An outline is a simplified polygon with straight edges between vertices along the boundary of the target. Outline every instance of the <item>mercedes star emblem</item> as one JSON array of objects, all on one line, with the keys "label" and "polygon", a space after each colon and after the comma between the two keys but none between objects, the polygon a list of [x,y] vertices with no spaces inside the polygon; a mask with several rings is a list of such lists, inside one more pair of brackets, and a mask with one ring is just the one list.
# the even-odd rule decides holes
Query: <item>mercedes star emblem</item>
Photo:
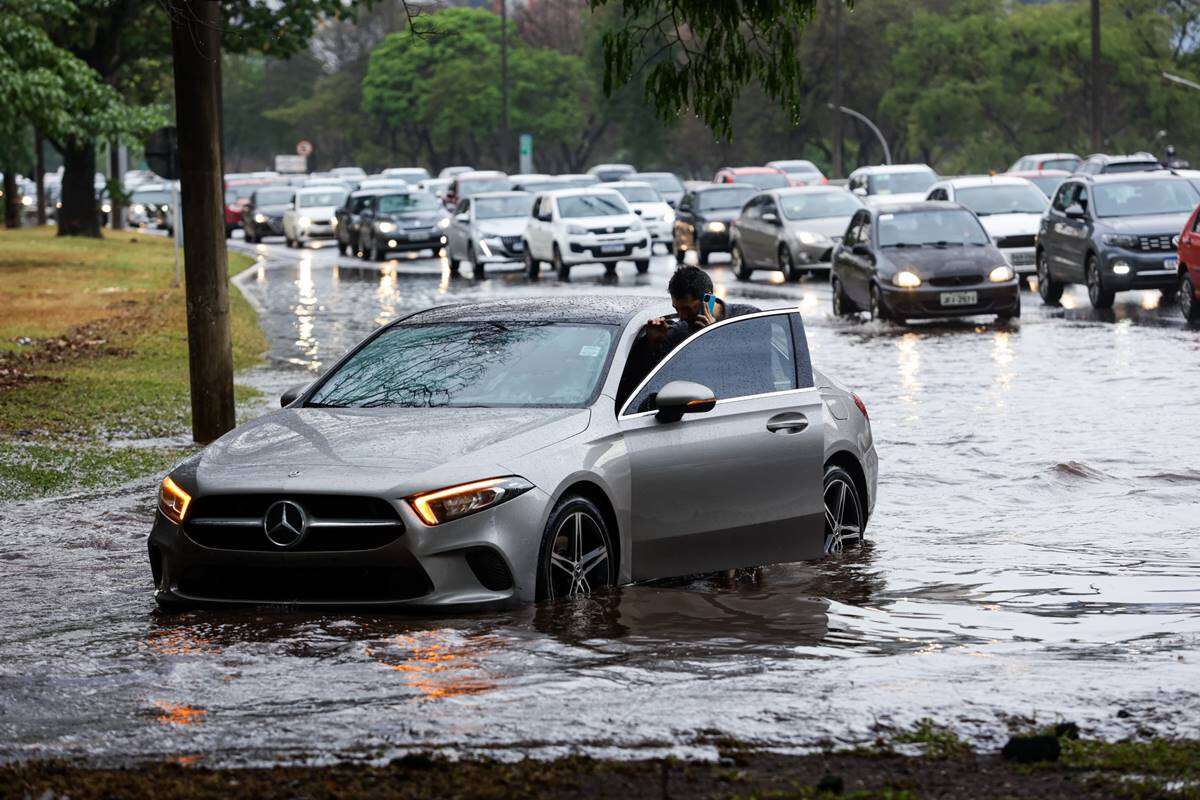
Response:
[{"label": "mercedes star emblem", "polygon": [[307,517],[302,507],[293,501],[282,500],[274,503],[267,509],[263,519],[263,528],[268,541],[280,548],[290,548],[299,543],[305,535],[308,523]]}]

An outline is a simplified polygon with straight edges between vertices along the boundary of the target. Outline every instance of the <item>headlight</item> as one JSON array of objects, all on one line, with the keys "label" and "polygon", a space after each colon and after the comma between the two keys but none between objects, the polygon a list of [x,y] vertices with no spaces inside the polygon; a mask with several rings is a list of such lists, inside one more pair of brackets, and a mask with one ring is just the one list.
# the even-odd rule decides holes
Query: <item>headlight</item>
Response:
[{"label": "headlight", "polygon": [[111,213],[111,204],[107,202],[102,204],[101,209],[103,213]]},{"label": "headlight", "polygon": [[34,202],[34,198],[30,196],[26,195],[22,197],[22,205],[27,206],[31,206]]},{"label": "headlight", "polygon": [[1138,237],[1133,235],[1123,234],[1106,234],[1101,237],[1105,244],[1125,248],[1136,248],[1138,243]]},{"label": "headlight", "polygon": [[725,232],[727,226],[724,222],[712,221],[705,225],[706,230],[711,233],[721,233]]},{"label": "headlight", "polygon": [[1013,269],[1007,265],[1002,265],[994,268],[989,275],[989,280],[994,283],[1002,283],[1013,279],[1014,275]]},{"label": "headlight", "polygon": [[796,238],[803,244],[808,245],[814,245],[824,243],[829,241],[827,237],[821,234],[808,231],[799,231]]},{"label": "headlight", "polygon": [[893,275],[892,280],[893,284],[902,288],[915,288],[921,286],[921,279],[913,272],[907,270],[903,270]]},{"label": "headlight", "polygon": [[450,223],[450,218],[444,217],[439,219],[437,223],[437,227],[444,230],[449,227]]},{"label": "headlight", "polygon": [[588,231],[585,227],[577,225],[567,225],[566,231],[568,235],[577,236],[583,236],[588,234]]},{"label": "headlight", "polygon": [[256,213],[254,216],[254,222],[262,224],[268,222],[268,217],[261,213]]},{"label": "headlight", "polygon": [[664,221],[668,223],[673,223],[676,217],[674,209],[668,208],[665,212],[663,216]]},{"label": "headlight", "polygon": [[1118,260],[1112,263],[1111,268],[1113,273],[1119,275],[1124,275],[1129,274],[1131,268],[1128,262],[1123,260]]},{"label": "headlight", "polygon": [[378,229],[380,232],[387,233],[394,231],[396,229],[396,225],[394,223],[385,220],[378,223]]},{"label": "headlight", "polygon": [[140,215],[144,214],[146,210],[144,205],[140,203],[134,203],[131,208],[132,213],[136,215]]},{"label": "headlight", "polygon": [[297,223],[300,227],[308,227],[311,223],[311,219],[306,216],[302,216],[298,218]]},{"label": "headlight", "polygon": [[433,526],[486,509],[513,498],[532,488],[532,484],[519,477],[511,476],[483,480],[409,497],[408,501],[422,520],[428,525]]},{"label": "headlight", "polygon": [[191,502],[191,497],[169,477],[164,478],[160,486],[158,505],[159,509],[167,519],[177,525],[182,523],[186,515],[187,510]]}]

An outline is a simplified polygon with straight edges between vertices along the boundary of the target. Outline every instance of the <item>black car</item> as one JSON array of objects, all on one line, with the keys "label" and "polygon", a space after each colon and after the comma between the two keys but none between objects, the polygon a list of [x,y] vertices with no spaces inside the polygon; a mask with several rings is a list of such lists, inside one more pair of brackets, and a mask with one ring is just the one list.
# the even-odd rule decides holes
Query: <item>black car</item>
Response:
[{"label": "black car", "polygon": [[834,315],[843,316],[866,308],[874,319],[906,320],[994,314],[1003,321],[1021,315],[1018,278],[973,212],[957,204],[945,202],[920,202],[908,204],[868,207],[854,214],[843,238],[833,251],[831,275]]},{"label": "black car", "polygon": [[242,225],[246,242],[259,243],[266,236],[283,236],[283,213],[290,208],[295,195],[295,188],[288,186],[274,186],[255,189],[242,211]]},{"label": "black car", "polygon": [[1200,203],[1200,193],[1187,178],[1165,171],[1072,176],[1059,187],[1041,222],[1035,254],[1039,293],[1046,304],[1058,304],[1066,283],[1086,283],[1090,301],[1097,310],[1111,308],[1116,292],[1139,289],[1158,289],[1169,296],[1178,285],[1178,259],[1175,251],[1179,236],[1193,209]]},{"label": "black car", "polygon": [[369,206],[372,198],[385,194],[394,193],[403,186],[392,186],[361,189],[349,194],[344,204],[335,210],[336,230],[335,234],[338,252],[342,254],[359,252],[363,219],[362,214]]},{"label": "black car", "polygon": [[743,204],[760,192],[755,186],[738,184],[714,184],[691,189],[684,194],[677,207],[674,225],[674,249],[677,263],[683,264],[686,251],[695,250],[700,265],[707,265],[711,252],[730,252],[730,224],[740,214]]},{"label": "black car", "polygon": [[360,213],[359,248],[364,257],[374,261],[382,261],[389,251],[431,250],[439,256],[446,241],[445,228],[448,217],[437,197],[427,192],[416,191],[406,192],[393,190],[373,197]]}]

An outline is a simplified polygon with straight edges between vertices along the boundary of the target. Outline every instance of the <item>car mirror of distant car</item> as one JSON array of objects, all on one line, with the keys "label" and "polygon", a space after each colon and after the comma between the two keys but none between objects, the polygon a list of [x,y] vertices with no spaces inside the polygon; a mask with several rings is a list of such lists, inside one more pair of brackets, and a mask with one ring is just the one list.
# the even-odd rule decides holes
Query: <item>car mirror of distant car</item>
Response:
[{"label": "car mirror of distant car", "polygon": [[678,422],[685,413],[702,413],[710,411],[715,407],[716,399],[711,389],[701,384],[688,381],[670,381],[656,394],[655,403],[657,411],[656,418],[661,422]]},{"label": "car mirror of distant car", "polygon": [[455,215],[455,219],[457,222],[465,224],[469,222],[469,213],[463,212]]},{"label": "car mirror of distant car", "polygon": [[283,392],[280,398],[280,407],[287,407],[297,400],[305,391],[309,384],[303,383],[291,387]]},{"label": "car mirror of distant car", "polygon": [[764,212],[762,215],[762,219],[767,223],[773,225],[780,225],[780,220],[777,214],[773,212]]},{"label": "car mirror of distant car", "polygon": [[860,197],[864,197],[867,196],[867,191],[865,187],[860,186],[852,189],[852,193]]},{"label": "car mirror of distant car", "polygon": [[1070,218],[1080,219],[1086,217],[1086,212],[1082,205],[1078,203],[1073,203],[1065,209],[1066,216]]}]

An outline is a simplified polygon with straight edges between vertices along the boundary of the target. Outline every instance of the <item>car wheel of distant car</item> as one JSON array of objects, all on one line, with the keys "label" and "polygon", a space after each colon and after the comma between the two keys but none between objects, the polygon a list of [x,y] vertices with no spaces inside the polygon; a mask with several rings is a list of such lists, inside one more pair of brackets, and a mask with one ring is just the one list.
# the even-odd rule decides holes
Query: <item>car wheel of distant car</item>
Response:
[{"label": "car wheel of distant car", "polygon": [[825,469],[824,482],[824,500],[825,520],[824,555],[839,555],[849,543],[861,546],[863,540],[864,518],[862,501],[853,479],[846,470],[836,465],[830,465]]},{"label": "car wheel of distant car", "polygon": [[533,280],[538,279],[540,274],[540,262],[532,256],[529,244],[526,240],[523,247],[524,251],[524,257],[525,269],[527,277]]},{"label": "car wheel of distant car", "polygon": [[1038,250],[1036,256],[1036,265],[1038,281],[1038,292],[1044,303],[1048,305],[1056,305],[1060,302],[1064,287],[1063,283],[1056,280],[1050,274],[1047,260],[1043,251]]},{"label": "car wheel of distant car", "polygon": [[460,261],[452,257],[448,259],[449,269],[450,273],[455,275],[459,273],[460,265]]},{"label": "car wheel of distant car", "polygon": [[1189,323],[1195,323],[1200,322],[1200,303],[1195,298],[1195,290],[1187,273],[1181,277],[1178,295],[1178,301],[1180,310],[1185,320]]},{"label": "car wheel of distant car", "polygon": [[565,281],[569,280],[570,271],[570,267],[563,262],[560,250],[556,243],[553,248],[552,259],[552,265],[559,279]]},{"label": "car wheel of distant car", "polygon": [[676,252],[676,249],[673,241],[671,242],[665,242],[664,246],[666,254],[672,254]]},{"label": "car wheel of distant car", "polygon": [[651,262],[647,259],[643,259],[634,261],[636,272],[639,274],[643,274],[647,273]]},{"label": "car wheel of distant car", "polygon": [[347,244],[338,239],[337,242],[337,250],[339,254],[343,256],[346,255],[348,249]]},{"label": "car wheel of distant car", "polygon": [[880,288],[875,283],[870,288],[870,306],[869,311],[871,320],[887,321],[893,318],[883,299]]},{"label": "car wheel of distant car", "polygon": [[801,270],[797,268],[789,248],[785,245],[781,245],[778,252],[778,262],[780,270],[784,273],[786,280],[793,282],[799,281],[801,276]]},{"label": "car wheel of distant car", "polygon": [[702,248],[697,247],[697,254],[698,264],[702,266],[708,266],[710,253]]},{"label": "car wheel of distant car", "polygon": [[372,238],[370,249],[370,256],[369,260],[376,262],[379,262],[384,260],[385,253],[381,248],[377,239]]},{"label": "car wheel of distant car", "polygon": [[833,312],[836,317],[844,317],[859,310],[856,306],[845,293],[844,289],[839,279],[835,278],[832,281],[832,300]]},{"label": "car wheel of distant car", "polygon": [[753,268],[749,266],[745,260],[744,255],[739,244],[734,244],[730,251],[731,259],[731,267],[739,281],[748,281],[753,273]]},{"label": "car wheel of distant car", "polygon": [[685,261],[685,256],[686,254],[684,250],[678,247],[674,247],[673,250],[675,258],[677,265],[683,265]]},{"label": "car wheel of distant car", "polygon": [[1020,318],[1021,314],[1020,296],[1018,291],[1017,302],[1014,308],[1006,310],[996,315],[999,322],[1007,322],[1015,318]]},{"label": "car wheel of distant car", "polygon": [[1104,287],[1103,280],[1096,257],[1093,255],[1088,257],[1086,268],[1086,275],[1089,299],[1094,308],[1100,310],[1110,309],[1114,301],[1114,291]]},{"label": "car wheel of distant car", "polygon": [[483,279],[486,274],[486,268],[484,263],[476,248],[474,243],[470,243],[469,249],[472,265],[472,274],[475,279]]},{"label": "car wheel of distant car", "polygon": [[611,537],[603,516],[593,502],[582,497],[570,496],[559,502],[551,513],[543,536],[538,565],[537,596],[538,600],[560,600],[586,596],[604,587],[613,585],[616,565]]}]

